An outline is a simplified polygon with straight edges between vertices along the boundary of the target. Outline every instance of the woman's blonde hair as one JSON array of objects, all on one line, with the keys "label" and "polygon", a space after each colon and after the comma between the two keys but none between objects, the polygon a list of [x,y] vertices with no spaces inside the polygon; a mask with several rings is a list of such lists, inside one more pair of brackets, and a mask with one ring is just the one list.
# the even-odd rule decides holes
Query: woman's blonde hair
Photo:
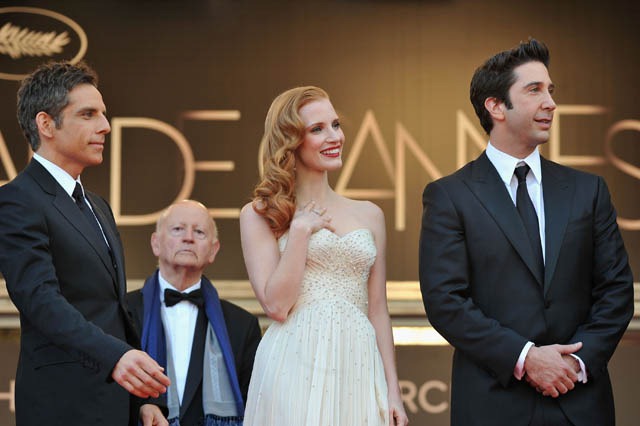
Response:
[{"label": "woman's blonde hair", "polygon": [[300,108],[311,102],[323,99],[329,99],[328,94],[322,89],[312,86],[304,86],[288,90],[276,97],[269,108],[265,121],[265,130],[261,142],[263,171],[261,180],[255,188],[253,194],[253,208],[257,213],[265,218],[274,234],[278,237],[285,233],[288,228],[296,210],[295,183],[295,152],[302,142],[305,134],[305,125],[299,115]]}]

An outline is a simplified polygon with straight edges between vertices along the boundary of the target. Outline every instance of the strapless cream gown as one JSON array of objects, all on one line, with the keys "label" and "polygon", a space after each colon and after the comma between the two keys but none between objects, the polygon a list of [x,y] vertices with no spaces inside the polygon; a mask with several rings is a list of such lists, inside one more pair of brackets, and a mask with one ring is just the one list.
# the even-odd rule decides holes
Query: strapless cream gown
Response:
[{"label": "strapless cream gown", "polygon": [[[376,249],[372,233],[367,229],[357,229],[341,237],[323,228],[310,238],[300,296],[286,321],[272,324],[265,333],[257,350],[245,413],[245,426],[293,425],[300,426],[388,426],[387,388],[382,361],[376,342],[375,331],[367,316],[368,292],[367,286],[370,269],[376,257]],[[287,244],[287,233],[278,240],[281,253]]]}]

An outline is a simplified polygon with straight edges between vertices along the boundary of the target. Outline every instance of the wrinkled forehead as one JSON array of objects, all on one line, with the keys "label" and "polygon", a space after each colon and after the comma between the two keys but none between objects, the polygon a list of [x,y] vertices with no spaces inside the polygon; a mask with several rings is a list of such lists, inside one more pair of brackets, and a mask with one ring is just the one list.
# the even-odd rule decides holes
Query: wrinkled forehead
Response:
[{"label": "wrinkled forehead", "polygon": [[157,223],[156,230],[166,229],[178,225],[202,228],[212,232],[214,238],[217,238],[217,228],[213,219],[205,208],[201,205],[197,203],[186,203],[184,202],[175,204],[166,209],[160,216]]}]

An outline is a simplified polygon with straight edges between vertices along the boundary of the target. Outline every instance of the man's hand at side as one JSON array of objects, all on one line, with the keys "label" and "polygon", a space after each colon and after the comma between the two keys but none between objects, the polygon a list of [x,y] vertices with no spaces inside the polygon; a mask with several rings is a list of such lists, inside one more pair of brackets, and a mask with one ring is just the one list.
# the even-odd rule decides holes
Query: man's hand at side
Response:
[{"label": "man's hand at side", "polygon": [[170,384],[169,378],[163,373],[164,369],[153,359],[149,355],[142,351],[133,349],[126,352],[120,359],[114,368],[112,374],[112,378],[120,385],[132,394],[141,398],[146,398],[150,397],[157,398],[161,393],[165,393],[167,388]]}]

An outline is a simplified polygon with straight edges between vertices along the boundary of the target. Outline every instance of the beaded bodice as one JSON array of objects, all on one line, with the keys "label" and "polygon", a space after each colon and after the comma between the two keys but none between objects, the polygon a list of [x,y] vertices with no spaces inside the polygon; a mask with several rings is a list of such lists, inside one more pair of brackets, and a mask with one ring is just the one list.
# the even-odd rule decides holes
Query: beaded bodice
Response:
[{"label": "beaded bodice", "polygon": [[[306,265],[299,298],[294,309],[310,303],[329,302],[339,299],[346,301],[356,306],[365,314],[367,310],[368,292],[367,286],[370,269],[376,259],[376,247],[371,230],[364,228],[359,228],[341,236],[324,229],[313,234],[310,239],[308,248]],[[288,233],[279,238],[279,248],[282,253],[286,246]]]}]

